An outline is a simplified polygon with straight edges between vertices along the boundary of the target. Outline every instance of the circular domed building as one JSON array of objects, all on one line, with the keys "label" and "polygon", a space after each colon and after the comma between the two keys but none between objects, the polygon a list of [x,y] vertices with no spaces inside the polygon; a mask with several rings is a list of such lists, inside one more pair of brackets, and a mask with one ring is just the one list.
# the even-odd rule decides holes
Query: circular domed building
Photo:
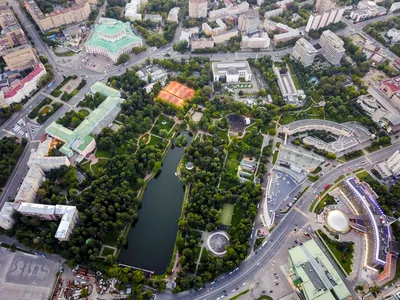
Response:
[{"label": "circular domed building", "polygon": [[343,211],[336,209],[328,211],[328,212],[326,216],[326,223],[329,228],[333,231],[344,234],[349,232],[350,230],[349,220],[347,216]]}]

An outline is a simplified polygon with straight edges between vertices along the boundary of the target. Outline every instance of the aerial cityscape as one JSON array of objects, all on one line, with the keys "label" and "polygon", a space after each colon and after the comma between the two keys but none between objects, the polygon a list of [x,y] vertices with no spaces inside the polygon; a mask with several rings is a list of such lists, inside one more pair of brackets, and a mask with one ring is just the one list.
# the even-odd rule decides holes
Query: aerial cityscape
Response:
[{"label": "aerial cityscape", "polygon": [[142,299],[223,300],[347,300],[400,299],[400,45],[400,2],[388,0],[0,0],[0,300]]}]

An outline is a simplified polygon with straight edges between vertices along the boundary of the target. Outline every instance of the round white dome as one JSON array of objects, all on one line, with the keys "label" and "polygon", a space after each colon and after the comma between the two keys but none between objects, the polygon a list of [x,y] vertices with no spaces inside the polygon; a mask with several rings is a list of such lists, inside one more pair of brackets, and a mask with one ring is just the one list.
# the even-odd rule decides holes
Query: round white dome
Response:
[{"label": "round white dome", "polygon": [[328,227],[337,232],[342,233],[346,233],[350,231],[349,221],[346,214],[343,211],[339,210],[332,210],[327,213],[326,220]]}]

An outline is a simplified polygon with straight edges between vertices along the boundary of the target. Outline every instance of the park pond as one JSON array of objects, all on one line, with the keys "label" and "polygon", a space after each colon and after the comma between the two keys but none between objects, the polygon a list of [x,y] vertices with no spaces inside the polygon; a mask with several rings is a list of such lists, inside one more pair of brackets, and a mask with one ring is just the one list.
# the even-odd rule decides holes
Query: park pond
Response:
[{"label": "park pond", "polygon": [[[128,248],[121,251],[120,258],[120,263],[131,266],[155,272],[155,274],[163,274],[170,263],[172,256],[184,197],[184,185],[175,174],[178,165],[184,153],[184,147],[171,147],[168,152],[163,162],[161,173],[157,176],[150,180],[143,195],[141,207],[138,213],[138,220],[130,230],[128,237]],[[186,135],[189,143],[191,138],[187,132],[184,131],[180,133]]]}]

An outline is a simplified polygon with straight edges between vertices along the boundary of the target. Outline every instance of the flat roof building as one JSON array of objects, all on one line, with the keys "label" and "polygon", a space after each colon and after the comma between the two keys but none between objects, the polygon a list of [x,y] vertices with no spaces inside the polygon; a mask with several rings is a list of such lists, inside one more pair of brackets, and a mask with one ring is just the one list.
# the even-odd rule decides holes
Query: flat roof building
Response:
[{"label": "flat roof building", "polygon": [[328,11],[317,13],[311,14],[307,23],[305,31],[308,32],[311,30],[318,30],[322,28],[327,27],[328,25],[340,22],[342,18],[345,11],[345,9],[343,8],[335,8]]},{"label": "flat roof building", "polygon": [[245,1],[237,5],[232,6],[223,8],[217,10],[213,10],[209,12],[209,20],[214,21],[218,18],[222,18],[230,16],[232,17],[248,11],[250,6],[249,7],[249,3]]},{"label": "flat roof building", "polygon": [[214,42],[213,38],[203,38],[199,39],[191,39],[191,49],[193,50],[210,48],[214,47]]},{"label": "flat roof building", "polygon": [[63,8],[55,10],[50,13],[43,13],[35,2],[34,0],[30,0],[28,1],[24,1],[24,6],[40,29],[43,31],[47,31],[63,26],[67,25],[76,24],[88,20],[91,11],[90,4],[91,0],[87,1],[74,1],[77,3],[69,7]]},{"label": "flat roof building", "polygon": [[1,51],[0,55],[1,55],[6,63],[8,68],[12,71],[19,70],[17,71],[22,71],[27,69],[32,68],[40,62],[33,48],[30,45],[26,44],[10,49]]},{"label": "flat roof building", "polygon": [[400,175],[400,150],[396,150],[387,160],[380,163],[375,166],[375,170],[380,174],[382,178],[386,179],[392,176],[396,176],[396,177]]},{"label": "flat roof building", "polygon": [[352,11],[351,10],[350,17],[354,22],[359,22],[364,20],[368,18],[371,18],[379,16],[384,15],[387,13],[387,9],[385,7],[379,6],[373,1],[369,1],[363,0],[365,1],[360,1],[357,5],[357,9]]},{"label": "flat roof building", "polygon": [[133,48],[143,46],[142,39],[134,34],[130,26],[130,23],[112,19],[102,18],[99,24],[95,24],[94,31],[90,39],[86,42],[85,47],[87,53],[92,53],[101,55],[110,58],[113,62],[117,61],[120,55],[132,52]]},{"label": "flat roof building", "polygon": [[189,17],[192,18],[203,18],[207,17],[208,0],[189,0]]},{"label": "flat roof building", "polygon": [[270,44],[270,39],[267,33],[261,33],[263,34],[252,36],[253,37],[243,36],[242,35],[241,48],[254,49],[264,49],[269,48]]},{"label": "flat roof building", "polygon": [[260,23],[260,17],[259,10],[251,10],[247,12],[239,15],[238,27],[239,31],[243,34],[249,34],[257,31]]},{"label": "flat roof building", "polygon": [[42,170],[39,165],[35,164],[30,167],[23,181],[15,198],[15,202],[33,202],[36,196],[37,191],[41,185],[45,178],[44,172]]},{"label": "flat roof building", "polygon": [[344,46],[343,48],[344,43],[338,36],[331,31],[327,30],[322,33],[319,44],[320,44],[321,48],[321,53],[325,58],[328,61],[333,65],[340,65],[340,62],[345,52]]},{"label": "flat roof building", "polygon": [[213,80],[215,82],[222,81],[226,81],[227,83],[238,82],[241,77],[245,81],[251,81],[252,75],[251,69],[247,61],[241,61],[239,62],[222,62],[224,63],[216,62],[212,62]]},{"label": "flat roof building", "polygon": [[146,14],[144,19],[146,20],[150,20],[151,22],[158,23],[162,23],[162,16],[158,14]]},{"label": "flat roof building", "polygon": [[139,14],[140,9],[146,5],[147,4],[147,0],[133,0],[125,5],[125,18],[131,21],[140,20],[142,19],[142,17],[140,13]]},{"label": "flat roof building", "polygon": [[175,7],[173,8],[169,11],[169,13],[167,19],[167,21],[172,22],[180,23],[179,22],[179,13],[180,9],[179,7]]},{"label": "flat roof building", "polygon": [[306,39],[302,38],[300,38],[296,43],[294,48],[293,49],[292,55],[296,60],[300,62],[305,66],[310,66],[313,62],[315,57],[318,52],[312,45],[312,44],[307,41]]},{"label": "flat roof building", "polygon": [[297,277],[296,283],[299,290],[306,300],[335,300],[352,299],[350,292],[341,278],[338,272],[315,241],[313,240],[305,241],[302,246],[297,246],[289,250],[289,265]]},{"label": "flat roof building", "polygon": [[291,40],[300,37],[301,35],[300,31],[296,29],[294,29],[284,24],[275,22],[268,19],[265,19],[263,24],[266,31],[269,32],[273,32],[277,31],[281,33],[275,33],[273,39],[275,44],[277,44]]}]

